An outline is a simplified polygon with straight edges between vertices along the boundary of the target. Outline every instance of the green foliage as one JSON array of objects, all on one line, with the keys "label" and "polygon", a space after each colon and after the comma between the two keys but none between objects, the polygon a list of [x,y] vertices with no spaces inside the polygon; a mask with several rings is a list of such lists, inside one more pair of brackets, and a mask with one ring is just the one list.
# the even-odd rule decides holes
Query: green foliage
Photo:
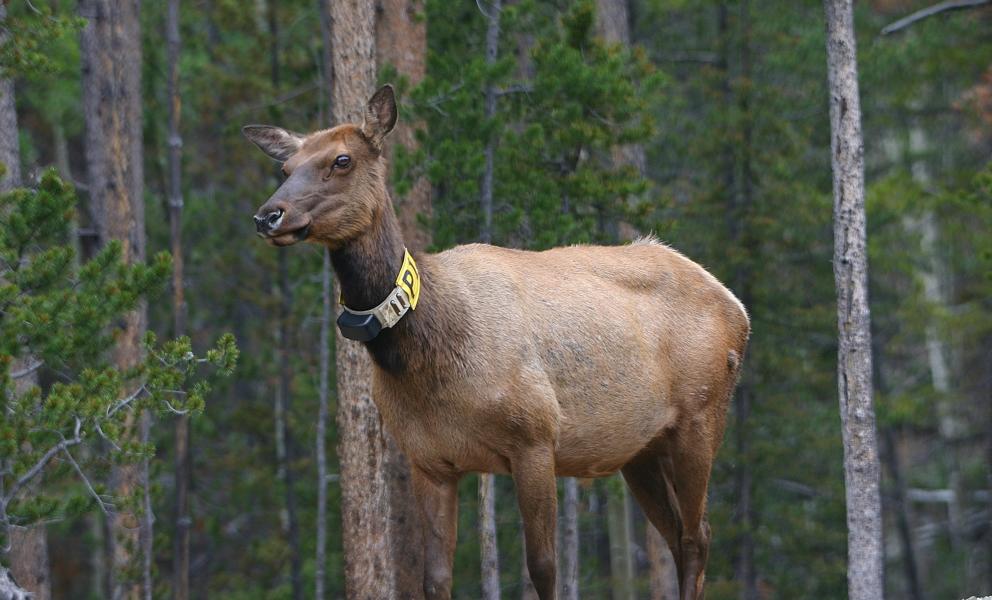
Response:
[{"label": "green foliage", "polygon": [[[434,208],[429,223],[436,249],[478,239],[482,220],[479,200],[486,145],[496,144],[494,242],[524,248],[615,240],[618,221],[656,233],[728,283],[747,303],[754,329],[743,382],[753,400],[748,416],[733,412],[709,490],[713,534],[707,592],[714,599],[740,597],[736,569],[745,533],[753,538],[758,586],[766,597],[842,597],[845,592],[845,533],[842,461],[836,399],[829,147],[822,5],[815,3],[632,0],[632,48],[609,46],[596,37],[591,0],[504,2],[498,60],[485,63],[486,19],[475,3],[427,0],[428,60],[426,79],[414,87],[387,65],[378,76],[399,84],[401,120],[420,123],[418,150],[395,152],[391,174],[400,197],[421,174],[431,179]],[[0,382],[11,417],[0,422],[3,492],[50,447],[74,436],[77,416],[85,438],[69,450],[100,495],[110,465],[149,454],[129,436],[123,422],[137,409],[192,412],[196,489],[193,510],[197,594],[233,598],[288,597],[288,544],[283,523],[285,488],[277,477],[271,402],[280,373],[277,346],[290,347],[289,464],[302,532],[312,531],[315,517],[312,452],[317,393],[320,253],[307,246],[276,252],[254,238],[250,215],[278,183],[272,165],[239,136],[241,124],[264,121],[304,132],[327,125],[327,94],[320,82],[320,20],[312,0],[253,3],[219,0],[183,7],[181,64],[186,302],[190,337],[170,341],[171,299],[162,292],[171,266],[154,250],[168,248],[164,2],[142,3],[143,107],[148,265],[121,265],[119,247],[110,244],[79,267],[67,227],[77,201],[67,186],[50,177],[1,199]],[[992,342],[992,175],[988,163],[989,128],[974,118],[968,100],[987,73],[992,52],[985,13],[964,10],[920,22],[899,36],[878,37],[880,26],[928,1],[856,3],[867,162],[871,290],[879,427],[894,433],[909,457],[904,478],[913,487],[947,489],[956,468],[968,499],[987,486],[987,360]],[[10,39],[0,51],[0,70],[15,77],[25,179],[64,153],[77,178],[83,171],[78,26],[74,3],[8,3]],[[935,533],[917,547],[928,596],[970,596],[988,558],[981,532],[956,549],[942,525],[945,513],[918,507],[915,527],[927,522]],[[63,451],[57,452],[34,487],[18,492],[5,511],[18,523],[90,513],[96,502]],[[610,593],[609,550],[603,506],[614,480],[581,482],[582,597],[605,597]],[[498,525],[504,595],[521,592],[521,540],[511,481],[498,476]],[[463,481],[455,582],[458,598],[478,597],[475,478]],[[109,368],[105,355],[123,314],[145,300],[151,329],[140,365],[124,373]],[[100,545],[69,518],[49,528],[50,537],[66,549],[56,560],[68,565]],[[338,485],[330,485],[329,597],[343,597]],[[927,359],[928,336],[948,344],[952,360],[951,389],[937,391]],[[28,353],[44,362],[38,385],[13,394],[15,359]],[[152,462],[156,513],[170,515],[168,459]],[[626,144],[640,144],[647,156],[644,174],[618,165],[614,154]],[[230,329],[242,349],[237,378],[216,382],[209,401],[201,369],[229,372],[236,354]],[[906,596],[899,556],[892,554],[886,568],[889,596]],[[740,519],[738,477],[752,477],[752,520]],[[932,270],[938,257],[944,301],[927,300],[923,275]],[[166,556],[173,523],[165,516],[157,521],[156,557]],[[918,224],[924,217],[936,224],[937,253],[925,252]],[[313,573],[313,535],[301,535],[305,587]],[[938,426],[947,414],[962,424],[958,437],[946,438]],[[156,427],[151,442],[164,450],[171,445],[169,427]],[[497,90],[496,114],[486,118],[485,89]],[[277,289],[279,273],[292,281],[285,300]],[[90,228],[84,193],[77,226]],[[85,597],[85,576],[64,596]],[[107,412],[140,388],[141,393],[108,417]],[[965,511],[987,510],[985,503],[968,500]],[[883,487],[893,492],[891,472],[883,470]],[[170,592],[161,573],[157,595]]]},{"label": "green foliage", "polygon": [[3,24],[7,36],[0,37],[0,75],[7,77],[55,72],[58,68],[58,62],[52,58],[50,51],[52,46],[60,44],[66,39],[76,35],[85,24],[85,20],[79,17],[63,14],[57,14],[52,8],[40,3],[25,2],[16,4],[16,10],[12,10]]},{"label": "green foliage", "polygon": [[[433,225],[435,247],[479,239],[481,217],[479,200],[486,144],[495,143],[494,240],[517,247],[539,248],[611,238],[603,223],[633,216],[635,201],[645,195],[649,184],[634,168],[615,166],[610,153],[619,144],[645,142],[655,129],[648,102],[659,92],[663,79],[641,52],[607,44],[593,34],[593,3],[583,0],[560,15],[527,1],[505,9],[501,15],[501,48],[518,46],[521,36],[533,36],[533,44],[525,50],[527,67],[520,66],[511,52],[503,51],[494,64],[487,64],[478,40],[484,39],[488,20],[471,5],[454,8],[445,2],[428,2],[432,50],[428,58],[428,77],[410,94],[415,111],[423,120],[430,134],[420,136],[422,146],[419,156],[398,156],[395,174],[400,194],[412,177],[425,172],[435,187],[434,212],[440,216]],[[497,110],[492,119],[487,119],[481,100],[490,86],[497,91]]]},{"label": "green foliage", "polygon": [[194,353],[188,337],[158,344],[152,332],[144,338],[142,358],[132,369],[120,370],[108,363],[107,349],[112,347],[122,318],[163,285],[171,271],[170,257],[162,252],[148,264],[122,262],[120,243],[110,243],[83,266],[75,266],[75,250],[66,237],[76,198],[73,189],[50,171],[44,174],[37,189],[17,189],[0,197],[0,397],[0,411],[6,416],[0,424],[0,528],[5,541],[7,527],[78,514],[94,505],[109,511],[131,500],[107,496],[102,486],[91,481],[92,472],[100,472],[101,456],[84,450],[102,442],[112,449],[106,457],[114,463],[130,463],[152,455],[155,448],[138,443],[133,432],[134,415],[150,409],[162,414],[201,412],[209,387],[199,370],[204,365],[223,375],[232,374],[239,353],[232,336],[224,335],[202,358]]}]

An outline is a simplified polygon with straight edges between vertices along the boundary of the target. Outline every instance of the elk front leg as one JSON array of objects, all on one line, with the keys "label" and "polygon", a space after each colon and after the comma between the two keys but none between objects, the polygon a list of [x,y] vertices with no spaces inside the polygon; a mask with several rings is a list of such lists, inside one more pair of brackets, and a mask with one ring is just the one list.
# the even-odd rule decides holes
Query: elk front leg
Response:
[{"label": "elk front leg", "polygon": [[554,600],[556,595],[556,538],[557,492],[553,451],[551,447],[538,447],[524,450],[510,462],[519,506],[523,519],[528,570],[536,590],[541,600]]},{"label": "elk front leg", "polygon": [[457,533],[457,478],[446,480],[438,480],[428,475],[415,466],[411,467],[412,488],[423,516],[424,532],[424,577],[423,586],[426,600],[450,600],[451,596],[453,562]]}]

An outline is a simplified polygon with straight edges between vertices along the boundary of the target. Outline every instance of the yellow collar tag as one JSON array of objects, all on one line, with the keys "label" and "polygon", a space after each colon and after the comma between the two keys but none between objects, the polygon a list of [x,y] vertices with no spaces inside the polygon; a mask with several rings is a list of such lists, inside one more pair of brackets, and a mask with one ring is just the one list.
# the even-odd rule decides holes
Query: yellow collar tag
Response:
[{"label": "yellow collar tag", "polygon": [[421,288],[421,281],[416,264],[409,251],[405,249],[403,263],[395,281],[396,285],[383,302],[371,309],[361,311],[353,310],[344,305],[343,295],[339,299],[343,310],[336,321],[343,336],[350,339],[365,342],[373,340],[382,330],[396,325],[408,311],[416,308]]},{"label": "yellow collar tag", "polygon": [[409,299],[411,309],[416,309],[421,288],[421,281],[416,263],[409,251],[405,249],[403,262],[398,274],[395,282],[397,286],[403,289]]}]

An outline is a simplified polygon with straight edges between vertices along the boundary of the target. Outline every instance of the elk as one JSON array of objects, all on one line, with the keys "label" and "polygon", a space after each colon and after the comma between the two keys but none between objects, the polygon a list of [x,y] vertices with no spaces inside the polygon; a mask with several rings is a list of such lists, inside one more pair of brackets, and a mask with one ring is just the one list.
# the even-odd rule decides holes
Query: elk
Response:
[{"label": "elk", "polygon": [[244,134],[270,157],[282,163],[286,179],[254,217],[258,234],[275,247],[306,241],[328,247],[346,306],[338,323],[345,335],[364,342],[373,362],[373,395],[384,424],[411,462],[412,486],[425,522],[424,592],[428,599],[450,598],[457,518],[457,482],[469,471],[512,475],[523,520],[528,570],[541,600],[556,598],[556,476],[601,477],[620,471],[637,501],[673,551],[683,600],[701,598],[710,537],[705,507],[711,466],[723,436],[729,399],[737,382],[750,330],[747,313],[735,296],[702,267],[651,237],[618,247],[572,246],[533,253],[481,244],[461,245],[437,254],[408,255],[387,189],[383,142],[398,118],[393,90],[387,84],[366,103],[363,124],[342,124],[304,136],[273,126],[245,126]]}]

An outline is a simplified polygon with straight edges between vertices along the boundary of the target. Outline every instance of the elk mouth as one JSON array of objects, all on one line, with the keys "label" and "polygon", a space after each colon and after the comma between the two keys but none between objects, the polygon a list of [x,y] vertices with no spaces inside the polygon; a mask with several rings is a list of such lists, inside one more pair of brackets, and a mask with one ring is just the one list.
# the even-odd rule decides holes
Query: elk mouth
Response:
[{"label": "elk mouth", "polygon": [[270,245],[282,247],[292,245],[305,240],[309,235],[312,223],[308,217],[306,223],[299,227],[288,230],[273,232],[264,236],[266,240]]}]

